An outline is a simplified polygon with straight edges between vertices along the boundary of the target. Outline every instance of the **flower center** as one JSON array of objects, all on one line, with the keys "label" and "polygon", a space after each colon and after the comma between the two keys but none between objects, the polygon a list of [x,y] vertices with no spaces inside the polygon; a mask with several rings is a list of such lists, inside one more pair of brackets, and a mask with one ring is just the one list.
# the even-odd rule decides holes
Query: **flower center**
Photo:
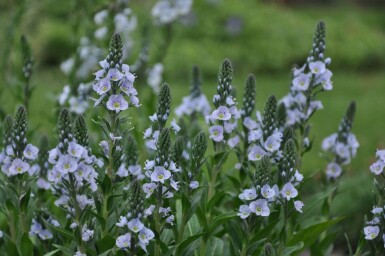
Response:
[{"label": "flower center", "polygon": [[64,165],[65,170],[66,169],[69,169],[70,168],[70,164],[68,163]]},{"label": "flower center", "polygon": [[118,102],[114,102],[113,105],[115,108],[119,108],[120,107],[120,103]]},{"label": "flower center", "polygon": [[164,175],[160,174],[158,176],[159,181],[160,179],[161,181],[164,177]]},{"label": "flower center", "polygon": [[222,114],[221,112],[218,116],[220,117],[218,118],[223,118],[224,116],[223,112]]},{"label": "flower center", "polygon": [[288,190],[285,192],[287,196],[290,196],[291,195],[291,191],[289,190]]},{"label": "flower center", "polygon": [[20,172],[24,169],[20,166],[19,166],[16,168],[18,172]]},{"label": "flower center", "polygon": [[262,210],[263,209],[259,206],[256,207],[256,212],[261,212]]}]

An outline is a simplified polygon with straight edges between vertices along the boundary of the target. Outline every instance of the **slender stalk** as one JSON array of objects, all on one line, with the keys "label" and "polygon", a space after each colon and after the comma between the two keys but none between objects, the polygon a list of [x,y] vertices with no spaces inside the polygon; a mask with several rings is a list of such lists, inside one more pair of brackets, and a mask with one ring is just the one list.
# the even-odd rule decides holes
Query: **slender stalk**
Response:
[{"label": "slender stalk", "polygon": [[[107,174],[111,179],[111,181],[113,177],[114,165],[114,157],[113,153],[114,141],[112,138],[109,138],[109,165],[107,170]],[[116,129],[117,131],[116,122],[116,116],[117,116],[115,112],[111,111],[110,113],[111,119],[111,133],[114,135],[116,135]]]},{"label": "slender stalk", "polygon": [[286,199],[285,201],[282,207],[283,207],[284,213],[284,218],[283,231],[284,233],[281,239],[279,247],[278,255],[283,255],[284,250],[286,245],[287,236],[288,224],[288,204]]},{"label": "slender stalk", "polygon": [[[159,210],[162,204],[162,188],[161,185],[158,189],[157,198],[157,203],[154,214],[155,226],[155,230],[160,240],[161,228],[161,223]],[[160,256],[160,246],[157,242],[154,248],[154,255],[156,256]]]}]

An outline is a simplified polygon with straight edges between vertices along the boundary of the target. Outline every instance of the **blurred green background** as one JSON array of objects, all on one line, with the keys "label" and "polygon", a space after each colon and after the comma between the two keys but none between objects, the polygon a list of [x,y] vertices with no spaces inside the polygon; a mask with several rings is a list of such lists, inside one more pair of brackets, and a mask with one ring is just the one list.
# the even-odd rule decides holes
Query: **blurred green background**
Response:
[{"label": "blurred green background", "polygon": [[[174,106],[178,105],[188,92],[191,66],[198,65],[202,70],[204,82],[203,89],[210,100],[216,89],[216,76],[219,65],[224,58],[230,58],[234,67],[234,84],[240,100],[243,92],[243,83],[248,73],[255,73],[257,80],[257,106],[261,111],[267,97],[273,93],[279,98],[286,94],[290,85],[291,69],[295,63],[302,65],[311,47],[314,28],[319,20],[324,20],[327,26],[327,43],[326,56],[331,57],[334,89],[320,96],[325,108],[316,114],[312,121],[312,133],[315,137],[314,149],[306,156],[302,172],[311,179],[306,187],[308,193],[313,194],[320,186],[320,173],[328,163],[319,157],[320,145],[324,137],[336,131],[339,123],[350,101],[355,100],[357,104],[357,113],[353,129],[360,143],[359,151],[342,180],[340,192],[335,201],[332,212],[336,215],[345,215],[344,229],[354,241],[361,231],[364,214],[368,213],[372,203],[371,196],[373,176],[369,173],[369,165],[373,162],[376,148],[385,148],[385,1],[355,1],[349,0],[329,1],[283,1],[229,0],[198,0],[193,3],[192,13],[174,26],[173,37],[164,62],[164,80],[170,84],[174,95]],[[54,130],[55,98],[68,80],[59,68],[60,62],[68,58],[75,50],[80,30],[76,36],[71,27],[71,20],[76,13],[73,1],[33,0],[6,0],[0,2],[0,57],[3,61],[0,102],[5,112],[12,113],[19,102],[12,99],[11,88],[17,82],[11,77],[19,72],[21,65],[19,38],[21,34],[26,34],[31,43],[36,63],[32,83],[37,86],[32,100],[30,115],[31,125],[40,133],[52,134]],[[134,12],[138,14],[138,31],[132,36],[136,39],[134,51],[139,52],[141,29],[151,21],[150,12],[154,1],[134,0],[129,3]],[[83,1],[89,5],[81,23],[91,23],[94,14],[109,3],[103,1]],[[155,43],[162,36],[155,27],[150,29],[151,52],[163,51]],[[136,87],[145,87],[143,83]]]}]

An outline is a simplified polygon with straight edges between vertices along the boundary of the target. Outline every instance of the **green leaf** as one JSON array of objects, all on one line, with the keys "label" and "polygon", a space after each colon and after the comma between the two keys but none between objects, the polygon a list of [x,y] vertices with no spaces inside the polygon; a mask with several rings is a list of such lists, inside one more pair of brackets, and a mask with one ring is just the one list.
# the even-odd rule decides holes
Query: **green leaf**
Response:
[{"label": "green leaf", "polygon": [[31,241],[28,236],[28,233],[24,233],[21,239],[19,248],[23,256],[26,256],[33,255],[33,245]]},{"label": "green leaf", "polygon": [[177,244],[176,251],[176,255],[183,255],[182,251],[203,235],[204,235],[204,233],[200,233],[189,237],[183,241],[178,245]]},{"label": "green leaf", "polygon": [[302,241],[304,243],[304,247],[307,248],[311,245],[318,239],[320,234],[325,231],[329,229],[332,226],[339,222],[343,219],[343,217],[339,217],[331,220],[326,221],[316,224],[310,226],[293,235],[292,239],[288,242],[288,246],[292,246],[296,245],[300,242]]},{"label": "green leaf", "polygon": [[299,242],[293,246],[287,247],[284,249],[283,255],[285,256],[289,256],[294,255],[292,254],[299,251],[304,247],[304,243],[303,242]]},{"label": "green leaf", "polygon": [[116,242],[114,238],[110,235],[109,234],[107,235],[101,239],[97,241],[96,242],[96,246],[98,250],[98,253],[100,253],[108,251],[114,247]]},{"label": "green leaf", "polygon": [[230,212],[232,213],[224,213],[217,216],[210,222],[209,227],[209,233],[213,232],[218,226],[238,216],[237,215],[235,212]]},{"label": "green leaf", "polygon": [[99,256],[108,256],[113,250],[114,249],[110,249],[108,250],[103,253],[98,255]]},{"label": "green leaf", "polygon": [[31,188],[29,188],[26,193],[21,196],[20,205],[19,204],[21,212],[25,213],[28,208],[28,205],[30,197],[31,192]]},{"label": "green leaf", "polygon": [[210,200],[207,204],[206,210],[207,212],[211,212],[216,204],[217,205],[218,205],[218,201],[222,199],[226,194],[229,194],[225,191],[221,191],[217,193],[216,193]]},{"label": "green leaf", "polygon": [[[51,224],[51,228],[55,231],[67,238],[71,240],[73,240],[74,237],[73,234],[65,230],[58,227],[52,226]],[[59,248],[58,246],[57,248]]]},{"label": "green leaf", "polygon": [[105,175],[104,179],[103,180],[102,186],[103,194],[105,195],[110,194],[112,186],[112,184],[111,180],[108,175]]},{"label": "green leaf", "polygon": [[5,245],[6,249],[7,255],[18,256],[19,256],[19,253],[15,244],[11,241],[7,241],[6,246]]},{"label": "green leaf", "polygon": [[61,250],[64,254],[65,255],[73,255],[73,251],[67,247],[61,245],[55,244],[53,244],[54,247],[60,249],[60,252]]},{"label": "green leaf", "polygon": [[49,252],[43,255],[44,256],[50,256],[54,255],[58,252],[60,252],[60,249],[56,249],[56,250]]}]

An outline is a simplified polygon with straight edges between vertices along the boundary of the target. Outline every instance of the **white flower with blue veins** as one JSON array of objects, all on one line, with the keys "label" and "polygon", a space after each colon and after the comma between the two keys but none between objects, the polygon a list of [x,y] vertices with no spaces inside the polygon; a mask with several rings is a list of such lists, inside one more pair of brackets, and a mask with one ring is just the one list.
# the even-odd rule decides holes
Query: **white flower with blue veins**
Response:
[{"label": "white flower with blue veins", "polygon": [[107,78],[108,78],[112,81],[120,81],[124,76],[117,68],[113,68],[108,70]]},{"label": "white flower with blue veins", "polygon": [[278,132],[276,132],[267,138],[264,144],[264,147],[267,151],[272,152],[273,152],[279,149],[281,144],[282,138],[282,134]]},{"label": "white flower with blue veins", "polygon": [[365,239],[367,240],[371,240],[375,239],[378,235],[380,231],[380,228],[377,226],[368,226],[364,228]]},{"label": "white flower with blue veins", "polygon": [[239,215],[241,219],[245,219],[251,214],[251,210],[248,205],[241,205],[239,209],[239,213],[237,213],[238,217]]},{"label": "white flower with blue veins", "polygon": [[145,183],[142,188],[146,195],[146,198],[149,198],[157,187],[157,184],[153,183]]},{"label": "white flower with blue veins", "polygon": [[211,126],[209,129],[210,136],[208,137],[210,138],[216,142],[220,142],[224,139],[223,132],[223,127],[219,125],[213,125],[215,126]]},{"label": "white flower with blue veins", "polygon": [[22,174],[26,172],[30,169],[30,165],[22,160],[18,158],[15,158],[12,162],[12,163],[9,168],[8,172],[9,176],[14,176],[20,174]]},{"label": "white flower with blue veins", "polygon": [[256,189],[254,188],[249,188],[251,189],[247,189],[243,190],[243,191],[239,196],[240,199],[243,200],[254,200],[257,196]]},{"label": "white flower with blue veins", "polygon": [[258,145],[254,145],[250,150],[248,155],[248,159],[251,161],[254,161],[261,160],[263,156],[267,154],[267,152],[259,146]]},{"label": "white flower with blue veins", "polygon": [[292,89],[298,91],[306,91],[309,87],[311,80],[311,75],[309,74],[304,74],[302,73],[293,79],[292,84]]},{"label": "white flower with blue veins", "polygon": [[77,169],[78,164],[76,159],[69,155],[61,155],[58,160],[55,166],[55,169],[59,172],[63,174],[72,173],[76,171]]},{"label": "white flower with blue veins", "polygon": [[119,248],[129,248],[131,245],[131,234],[129,233],[124,234],[126,235],[119,236],[116,240],[116,246]]},{"label": "white flower with blue veins", "polygon": [[328,179],[333,178],[335,179],[336,178],[340,176],[342,172],[342,170],[341,166],[334,162],[330,162],[332,163],[329,163],[326,170],[326,174]]},{"label": "white flower with blue veins", "polygon": [[226,121],[230,119],[231,117],[231,115],[228,108],[225,106],[220,106],[215,110],[214,110],[211,116],[213,120],[221,120]]},{"label": "white flower with blue veins", "polygon": [[297,190],[292,183],[286,183],[282,189],[281,191],[281,195],[288,200],[289,200],[296,197],[298,195],[298,191]]},{"label": "white flower with blue veins", "polygon": [[249,132],[248,137],[248,142],[251,143],[249,142],[254,142],[260,139],[261,139],[263,134],[261,129],[256,129],[258,130],[253,130]]},{"label": "white flower with blue veins", "polygon": [[378,175],[382,173],[385,166],[385,162],[384,162],[380,160],[378,160],[378,161],[374,163],[370,166],[370,170],[373,174]]},{"label": "white flower with blue veins", "polygon": [[117,94],[119,95],[111,95],[108,100],[106,104],[108,110],[116,111],[116,113],[118,113],[123,110],[126,110],[128,107],[128,103],[121,94]]},{"label": "white flower with blue veins", "polygon": [[142,228],[139,234],[139,239],[143,244],[147,245],[151,239],[152,239],[156,236],[155,235],[152,230],[145,227],[143,228]]},{"label": "white flower with blue veins", "polygon": [[24,157],[29,160],[33,160],[37,159],[39,151],[39,149],[35,146],[31,144],[27,144],[27,145],[24,150],[23,153]]},{"label": "white flower with blue veins", "polygon": [[269,209],[267,200],[263,199],[258,199],[258,200],[251,202],[249,205],[250,210],[258,216],[269,216],[270,214],[270,209]]},{"label": "white flower with blue veins", "polygon": [[167,170],[162,166],[156,166],[154,169],[154,170],[151,175],[151,181],[155,182],[159,182],[163,184],[165,181],[171,177],[171,172]]},{"label": "white flower with blue veins", "polygon": [[261,189],[261,194],[264,198],[268,199],[273,198],[276,194],[274,190],[267,184],[265,184]]},{"label": "white flower with blue veins", "polygon": [[309,64],[309,68],[312,73],[317,75],[318,74],[323,74],[325,72],[326,68],[325,63],[321,61],[318,61],[314,62],[310,62]]},{"label": "white flower with blue veins", "polygon": [[304,203],[302,201],[296,200],[298,201],[294,201],[294,205],[296,210],[299,212],[303,213],[302,208],[304,207]]},{"label": "white flower with blue veins", "polygon": [[137,233],[143,229],[144,228],[144,224],[137,218],[130,220],[127,224],[128,227],[132,232]]}]

